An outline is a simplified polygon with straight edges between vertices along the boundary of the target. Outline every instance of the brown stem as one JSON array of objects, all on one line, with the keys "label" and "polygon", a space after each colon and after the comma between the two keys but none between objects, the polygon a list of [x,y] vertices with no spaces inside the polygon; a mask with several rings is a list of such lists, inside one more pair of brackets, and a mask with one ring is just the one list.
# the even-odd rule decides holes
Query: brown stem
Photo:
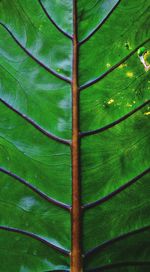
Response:
[{"label": "brown stem", "polygon": [[71,272],[79,272],[83,271],[82,268],[82,262],[81,243],[80,245],[81,237],[81,215],[80,192],[80,188],[79,165],[79,151],[80,147],[79,132],[79,99],[78,76],[78,46],[77,23],[77,5],[76,0],[73,0],[73,25],[74,29],[73,44],[73,68],[72,91],[72,240],[71,263]]}]

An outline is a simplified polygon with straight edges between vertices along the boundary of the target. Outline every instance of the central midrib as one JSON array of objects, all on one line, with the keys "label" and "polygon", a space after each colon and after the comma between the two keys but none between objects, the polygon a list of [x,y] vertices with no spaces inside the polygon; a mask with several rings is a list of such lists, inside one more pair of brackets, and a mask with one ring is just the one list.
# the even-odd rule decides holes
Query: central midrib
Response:
[{"label": "central midrib", "polygon": [[72,238],[71,261],[71,272],[79,272],[83,271],[82,266],[82,262],[81,241],[81,214],[80,191],[80,185],[79,162],[80,153],[79,118],[79,98],[78,75],[78,44],[77,9],[77,1],[73,0],[73,57],[72,70],[73,68],[72,77]]}]

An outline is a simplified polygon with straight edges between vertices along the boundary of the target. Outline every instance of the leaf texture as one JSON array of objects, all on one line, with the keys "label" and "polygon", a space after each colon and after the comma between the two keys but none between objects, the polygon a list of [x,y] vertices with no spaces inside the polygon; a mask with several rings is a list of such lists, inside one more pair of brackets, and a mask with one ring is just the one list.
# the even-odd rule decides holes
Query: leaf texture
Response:
[{"label": "leaf texture", "polygon": [[[78,218],[81,222],[81,233],[82,271],[89,272],[105,271],[120,272],[146,272],[150,270],[150,222],[149,218],[150,198],[149,173],[150,141],[149,134],[150,128],[149,71],[145,70],[137,54],[138,49],[143,46],[150,51],[149,22],[149,12],[150,6],[148,1],[122,0],[72,0],[51,0],[23,0],[0,0],[0,7],[0,189],[0,272],[35,272],[62,271],[81,272],[74,269],[71,263],[73,243],[73,203],[74,193],[73,176],[74,168],[73,164],[74,108],[78,106],[80,110],[76,113],[79,124],[78,139],[79,137],[79,162],[78,166],[80,191],[80,208],[82,212]],[[78,105],[74,105],[73,91],[75,80],[77,81]],[[77,37],[77,54],[74,54],[75,41]],[[77,60],[77,71],[73,68]],[[74,26],[76,20],[77,35]]]}]

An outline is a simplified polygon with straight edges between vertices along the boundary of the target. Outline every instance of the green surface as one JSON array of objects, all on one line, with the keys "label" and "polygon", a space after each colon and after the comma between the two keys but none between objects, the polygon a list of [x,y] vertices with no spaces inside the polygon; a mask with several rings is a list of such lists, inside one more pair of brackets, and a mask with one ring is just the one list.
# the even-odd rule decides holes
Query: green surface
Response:
[{"label": "green surface", "polygon": [[0,268],[2,272],[15,271],[23,272],[28,271],[36,272],[47,271],[62,271],[60,270],[69,271],[69,263],[68,258],[58,253],[54,250],[40,242],[39,242],[34,239],[29,238],[23,235],[19,235],[14,233],[9,232],[1,231],[1,244],[0,251],[1,257]]},{"label": "green surface", "polygon": [[0,110],[1,120],[0,133],[1,167],[2,167],[14,173],[23,178],[42,191],[46,194],[62,202],[70,204],[71,200],[71,183],[70,154],[70,150],[68,146],[55,141],[44,136],[25,120],[23,119],[14,112],[5,106],[6,105],[1,104]]},{"label": "green surface", "polygon": [[[145,272],[145,271],[139,264],[139,268],[137,263],[144,262],[148,262],[149,250],[148,252],[149,244],[149,239],[150,237],[149,230],[141,231],[143,232],[135,233],[135,234],[115,242],[108,246],[102,248],[99,252],[95,253],[93,257],[91,256],[90,258],[90,256],[86,258],[85,263],[87,268],[100,267],[106,265],[108,266],[112,264],[131,262],[137,262],[136,269],[134,267],[130,266],[130,264],[127,266],[124,265],[123,271],[141,271]],[[111,271],[118,271],[120,272],[120,268],[115,268],[115,269]],[[128,266],[131,268],[128,269]]]},{"label": "green surface", "polygon": [[[86,211],[84,218],[84,225],[85,229],[84,236],[84,247],[86,252],[93,248],[119,236],[143,227],[149,224],[149,220],[148,213],[150,202],[149,196],[150,192],[150,186],[145,193],[145,186],[148,186],[149,178],[148,174],[143,178],[142,178],[130,187],[130,186],[121,192],[110,198],[109,201],[104,202],[97,206],[90,209]],[[98,224],[93,224],[94,219]],[[94,236],[91,234],[94,233]],[[101,233],[101,236],[98,235]],[[138,249],[134,249],[138,251]],[[99,261],[97,258],[97,262]]]},{"label": "green surface", "polygon": [[[150,151],[149,149],[150,141],[149,133],[150,127],[149,117],[143,114],[147,111],[147,106],[140,111],[131,116],[123,122],[101,133],[87,137],[83,138],[81,145],[81,156],[82,190],[82,195],[83,203],[87,203],[95,201],[102,197],[103,197],[115,190],[119,187],[138,175],[142,172],[149,167],[149,163],[148,159],[150,155]],[[91,151],[95,150],[95,152]]]},{"label": "green surface", "polygon": [[[96,32],[94,36],[81,46],[80,53],[83,56],[80,59],[79,69],[80,71],[80,84],[83,85],[92,80],[96,78],[105,72],[112,66],[119,62],[123,58],[125,57],[149,37],[148,31],[149,19],[148,12],[149,14],[149,7],[147,1],[143,0],[138,1],[138,5],[135,0],[122,0],[119,5],[109,18],[103,25],[100,30]],[[91,21],[94,16],[88,21],[90,26]],[[115,1],[104,1],[107,2],[117,2]],[[101,1],[91,1],[94,2],[103,2]]]},{"label": "green surface", "polygon": [[[29,272],[70,271],[71,229],[71,219],[69,210],[72,200],[72,174],[70,141],[72,137],[72,100],[71,93],[72,65],[73,1],[67,0],[30,0],[0,0],[0,165],[0,272]],[[150,272],[150,221],[149,217],[150,201],[149,169],[150,147],[150,104],[148,103],[150,86],[150,71],[146,71],[138,55],[148,51],[146,57],[148,64],[150,58],[149,23],[149,12],[150,6],[148,1],[122,0],[77,0],[79,52],[78,81],[81,88],[80,99],[80,130],[82,136],[80,150],[81,201],[85,208],[82,219],[82,240],[85,272],[109,271],[116,272]]]},{"label": "green surface", "polygon": [[119,0],[99,0],[101,1],[93,0],[88,0],[90,1],[83,0],[79,0],[80,1],[77,1],[78,9],[78,13],[79,33],[79,39],[80,41],[88,37],[103,21],[113,9],[116,4],[119,3]]},{"label": "green surface", "polygon": [[[80,97],[81,101],[80,108],[81,106],[80,119],[80,126],[82,131],[94,130],[109,124],[120,118],[140,105],[146,101],[144,100],[149,99],[150,88],[149,74],[144,71],[143,67],[140,63],[136,52],[129,60],[120,65],[120,66],[102,80],[82,91]],[[150,43],[146,43],[146,47],[150,49]]]},{"label": "green surface", "polygon": [[44,6],[50,16],[61,29],[68,34],[71,35],[73,34],[73,24],[72,24],[73,8],[72,1],[68,0],[50,0],[52,1],[46,0],[41,0],[42,5]]}]

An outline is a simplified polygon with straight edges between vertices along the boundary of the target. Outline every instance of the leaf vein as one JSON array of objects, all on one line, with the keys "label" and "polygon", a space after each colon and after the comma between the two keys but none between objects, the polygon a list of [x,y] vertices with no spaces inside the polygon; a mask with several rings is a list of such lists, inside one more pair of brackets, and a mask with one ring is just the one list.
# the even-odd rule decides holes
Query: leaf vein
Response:
[{"label": "leaf vein", "polygon": [[44,193],[40,191],[40,190],[36,188],[27,181],[24,179],[18,176],[10,171],[7,170],[1,167],[0,168],[0,172],[1,172],[17,180],[21,183],[23,184],[37,194],[42,198],[55,205],[70,211],[71,207],[68,205],[58,201],[48,196]]},{"label": "leaf vein", "polygon": [[131,231],[127,233],[126,233],[114,238],[107,241],[105,241],[105,242],[90,250],[85,254],[85,258],[90,257],[95,253],[100,250],[101,250],[106,247],[110,245],[114,244],[114,243],[127,238],[134,235],[138,234],[145,231],[150,230],[150,224],[149,226],[145,226],[141,228]]},{"label": "leaf vein", "polygon": [[90,39],[103,25],[109,18],[118,6],[122,0],[119,0],[110,11],[108,14],[99,24],[87,37],[79,42],[80,47],[82,45]]},{"label": "leaf vein", "polygon": [[39,131],[48,137],[54,140],[62,143],[68,145],[70,145],[71,141],[69,140],[63,139],[56,136],[51,133],[47,132],[46,130],[41,127],[30,118],[26,116],[26,115],[22,113],[18,110],[16,109],[8,103],[2,99],[0,97],[0,102],[1,102],[10,109],[20,116],[28,122]]},{"label": "leaf vein", "polygon": [[143,46],[148,42],[150,41],[150,38],[148,38],[148,39],[144,41],[144,42],[139,45],[132,51],[120,61],[113,66],[105,72],[95,79],[90,81],[91,82],[85,83],[86,84],[80,86],[80,91],[84,90],[89,87],[93,85],[103,79],[117,68],[123,63],[128,60],[131,56],[135,54],[139,48]]},{"label": "leaf vein", "polygon": [[113,127],[117,125],[125,120],[131,116],[135,113],[140,110],[144,107],[150,103],[150,100],[148,100],[142,104],[138,107],[128,113],[120,118],[109,124],[103,127],[99,128],[95,130],[84,132],[80,132],[80,137],[84,137],[92,135],[97,134]]},{"label": "leaf vein", "polygon": [[69,255],[69,251],[66,250],[60,247],[56,246],[55,245],[51,243],[39,236],[33,233],[23,230],[16,228],[4,226],[0,226],[0,230],[3,230],[16,233],[25,235],[26,236],[30,237],[43,243],[57,251],[58,251],[64,255],[68,255],[67,256]]},{"label": "leaf vein", "polygon": [[117,189],[111,193],[104,197],[94,202],[87,204],[82,207],[84,211],[88,209],[99,205],[111,199],[115,196],[120,193],[126,189],[130,186],[136,183],[136,182],[147,174],[150,173],[150,168],[147,169],[135,177],[134,178],[123,185],[121,186]]},{"label": "leaf vein", "polygon": [[40,5],[44,12],[47,17],[51,22],[57,29],[58,30],[64,35],[68,38],[72,40],[74,38],[70,35],[57,25],[57,24],[51,17],[44,6],[41,0],[38,0]]},{"label": "leaf vein", "polygon": [[71,80],[57,73],[53,70],[47,67],[44,63],[39,60],[28,51],[17,39],[14,35],[9,29],[8,27],[1,22],[0,23],[0,24],[10,35],[19,47],[29,56],[37,63],[48,72],[54,76],[68,83],[71,83]]}]

